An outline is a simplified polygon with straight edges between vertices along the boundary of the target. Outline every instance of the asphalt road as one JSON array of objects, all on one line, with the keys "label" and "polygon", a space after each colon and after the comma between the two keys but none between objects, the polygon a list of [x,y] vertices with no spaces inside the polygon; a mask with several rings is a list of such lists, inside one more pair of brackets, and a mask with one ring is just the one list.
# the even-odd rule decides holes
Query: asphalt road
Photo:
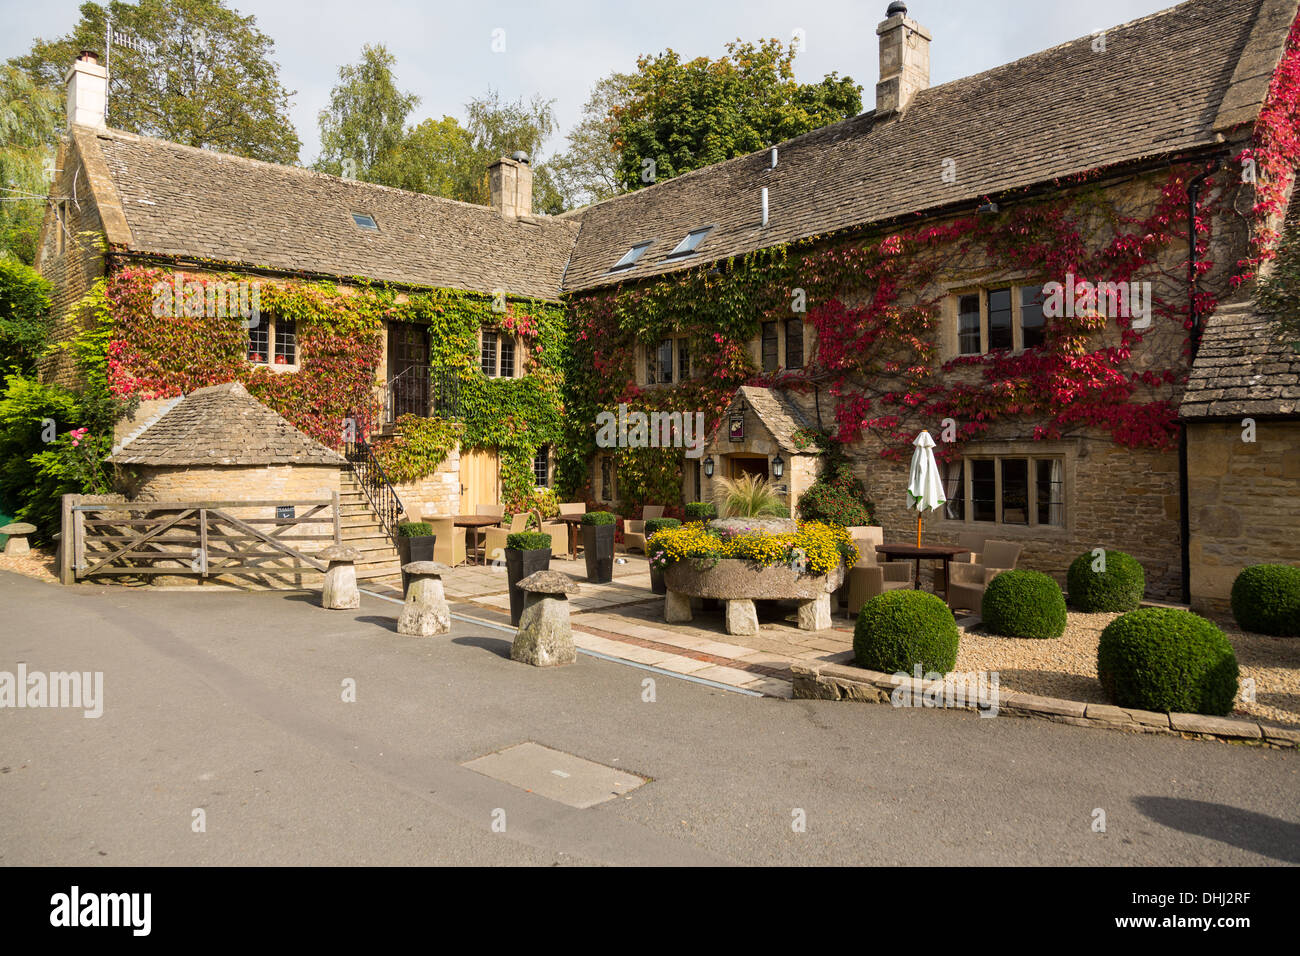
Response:
[{"label": "asphalt road", "polygon": [[[1300,755],[1224,744],[1129,735],[1020,719],[845,703],[756,699],[580,655],[578,665],[545,671],[510,662],[507,633],[457,622],[451,636],[424,641],[395,634],[396,605],[368,597],[356,612],[325,612],[307,594],[162,592],[106,587],[63,589],[0,571],[0,671],[103,671],[104,711],[97,720],[72,710],[0,708],[0,864],[915,864],[1263,865],[1300,862]],[[624,797],[578,810],[463,768],[461,763],[528,740],[652,779]],[[192,830],[196,808],[205,811],[205,833]],[[645,678],[654,677],[655,701],[643,701]],[[356,702],[342,700],[347,679],[355,680]],[[1097,808],[1105,811],[1105,833],[1093,831]],[[801,810],[806,830],[791,826]]]}]

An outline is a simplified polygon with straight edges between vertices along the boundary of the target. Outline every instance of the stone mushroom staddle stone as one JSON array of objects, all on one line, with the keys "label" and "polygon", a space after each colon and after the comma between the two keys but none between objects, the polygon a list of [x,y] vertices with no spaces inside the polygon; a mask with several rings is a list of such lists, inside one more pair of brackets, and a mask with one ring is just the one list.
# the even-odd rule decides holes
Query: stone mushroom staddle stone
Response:
[{"label": "stone mushroom staddle stone", "polygon": [[317,557],[328,562],[322,589],[322,606],[327,609],[337,609],[342,610],[359,608],[360,599],[355,570],[355,563],[361,556],[359,551],[353,548],[340,545],[331,545],[318,553]]},{"label": "stone mushroom staddle stone", "polygon": [[402,570],[408,575],[408,585],[404,605],[398,620],[397,629],[399,634],[420,637],[429,637],[450,632],[450,612],[440,575],[450,570],[445,564],[431,561],[418,561],[403,565]]},{"label": "stone mushroom staddle stone", "polygon": [[556,571],[545,570],[537,572],[523,579],[517,586],[525,592],[525,606],[520,618],[519,628],[511,650],[512,660],[537,666],[553,666],[575,663],[576,649],[571,630],[568,595],[579,592],[579,586],[568,576]]},{"label": "stone mushroom staddle stone", "polygon": [[9,536],[4,549],[4,555],[20,555],[29,553],[30,547],[27,538],[36,531],[36,527],[30,523],[20,522],[15,522],[0,528],[0,534],[4,534]]}]

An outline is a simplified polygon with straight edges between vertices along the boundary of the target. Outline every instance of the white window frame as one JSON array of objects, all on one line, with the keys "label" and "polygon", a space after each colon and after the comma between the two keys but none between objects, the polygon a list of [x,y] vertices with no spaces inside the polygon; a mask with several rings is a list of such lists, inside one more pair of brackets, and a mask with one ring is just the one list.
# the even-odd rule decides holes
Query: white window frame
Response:
[{"label": "white window frame", "polygon": [[[675,386],[695,377],[696,370],[693,351],[690,347],[690,337],[686,335],[674,334],[665,336],[653,345],[640,345],[637,374],[638,384],[645,387]],[[653,356],[657,373],[659,347],[665,339],[672,342],[671,381],[650,381],[649,364]],[[684,346],[687,352],[687,370],[685,380],[681,376],[681,351]]]},{"label": "white window frame", "polygon": [[[496,334],[497,342],[495,362],[495,374],[484,373],[486,377],[494,379],[499,378],[510,378],[517,379],[522,377],[522,341],[519,336],[499,328],[480,328],[477,337],[477,366],[482,372],[482,354],[484,334],[489,333]],[[512,376],[505,376],[501,374],[502,364],[501,356],[502,352],[501,343],[503,339],[509,339],[513,344]]]},{"label": "white window frame", "polygon": [[[247,330],[246,347],[246,362],[257,367],[264,367],[274,372],[290,372],[300,370],[302,350],[295,320],[286,320],[294,324],[294,363],[275,363],[276,347],[277,319],[274,313],[260,312],[258,325]],[[267,337],[266,361],[257,362],[247,355],[251,349],[251,334],[253,328],[265,329]]]}]

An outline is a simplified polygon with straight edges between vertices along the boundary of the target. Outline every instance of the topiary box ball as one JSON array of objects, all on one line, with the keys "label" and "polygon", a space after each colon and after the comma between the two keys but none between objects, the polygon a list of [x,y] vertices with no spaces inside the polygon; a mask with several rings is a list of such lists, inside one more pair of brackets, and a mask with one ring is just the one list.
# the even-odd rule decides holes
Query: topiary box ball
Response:
[{"label": "topiary box ball", "polygon": [[958,650],[959,632],[953,614],[941,599],[926,592],[900,589],[888,592],[873,598],[862,606],[856,623],[853,642],[856,662],[861,667],[890,674],[904,672],[911,675],[919,664],[923,673],[947,674],[955,664]]},{"label": "topiary box ball", "polygon": [[1097,549],[1099,551],[1082,553],[1071,564],[1067,574],[1067,587],[1071,606],[1083,612],[1122,612],[1139,608],[1145,592],[1145,576],[1141,563],[1122,551]]},{"label": "topiary box ball", "polygon": [[1238,574],[1231,591],[1231,609],[1238,626],[1247,631],[1274,636],[1300,636],[1300,568],[1283,565],[1263,564],[1245,568]]},{"label": "topiary box ball", "polygon": [[981,614],[985,628],[994,634],[1018,638],[1053,639],[1061,637],[1067,625],[1067,611],[1064,597],[1058,584],[1048,575],[1033,570],[1013,569],[998,574],[987,586],[982,599]]},{"label": "topiary box ball", "polygon": [[1166,608],[1142,608],[1119,617],[1104,629],[1098,645],[1097,674],[1109,697],[1119,706],[1162,712],[1177,712],[1224,716],[1232,711],[1238,687],[1238,666],[1232,646],[1215,623],[1185,610]]}]

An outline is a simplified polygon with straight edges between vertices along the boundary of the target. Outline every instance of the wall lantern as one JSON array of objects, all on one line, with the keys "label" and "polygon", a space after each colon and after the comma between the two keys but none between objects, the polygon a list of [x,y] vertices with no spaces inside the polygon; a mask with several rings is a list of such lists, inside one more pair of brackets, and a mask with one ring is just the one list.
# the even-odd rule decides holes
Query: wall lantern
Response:
[{"label": "wall lantern", "polygon": [[784,461],[778,453],[772,461],[772,472],[775,478],[780,479],[783,475],[785,463]]},{"label": "wall lantern", "polygon": [[707,456],[703,462],[703,469],[705,476],[711,478],[714,472],[714,462],[712,456]]}]

